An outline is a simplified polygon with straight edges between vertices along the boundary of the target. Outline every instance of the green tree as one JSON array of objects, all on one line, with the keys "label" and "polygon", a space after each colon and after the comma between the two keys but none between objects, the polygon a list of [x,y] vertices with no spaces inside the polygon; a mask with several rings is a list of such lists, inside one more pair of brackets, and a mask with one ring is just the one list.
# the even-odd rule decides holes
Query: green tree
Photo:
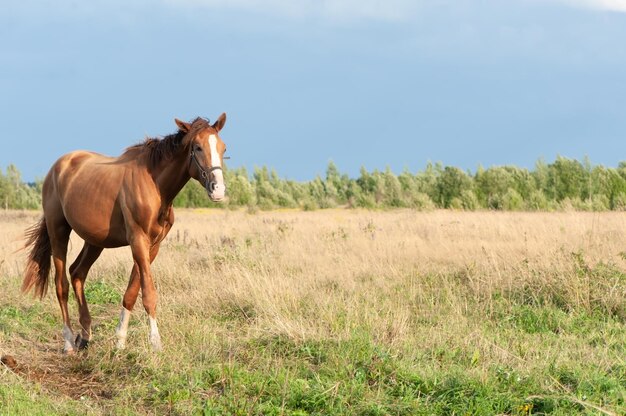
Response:
[{"label": "green tree", "polygon": [[548,183],[549,191],[557,201],[561,201],[567,198],[574,200],[583,200],[589,198],[589,172],[581,162],[559,156],[553,164],[549,165],[549,170]]},{"label": "green tree", "polygon": [[442,173],[444,168],[440,162],[434,165],[430,162],[428,162],[425,170],[416,174],[415,179],[419,191],[424,193],[428,195],[432,199],[430,200],[436,201],[439,196],[439,191],[437,186],[437,182],[439,177]]},{"label": "green tree", "polygon": [[35,209],[41,207],[41,180],[32,184],[27,184],[22,181],[21,174],[16,166],[12,164],[7,167],[5,175],[0,168],[0,204],[3,208],[18,209]]},{"label": "green tree", "polygon": [[254,187],[250,181],[247,170],[244,168],[240,168],[236,170],[229,170],[225,171],[225,181],[227,185],[228,203],[234,206],[250,206],[254,204],[255,192]]},{"label": "green tree", "polygon": [[475,178],[477,193],[482,205],[491,209],[503,209],[504,197],[510,189],[514,188],[515,180],[509,170],[504,167],[492,167],[486,170],[480,169],[476,173]]},{"label": "green tree", "polygon": [[383,174],[382,173],[383,178],[382,182],[383,186],[383,205],[387,207],[401,207],[406,206],[403,196],[402,187],[401,183],[398,178],[394,175],[388,166]]},{"label": "green tree", "polygon": [[[465,172],[458,168],[454,167],[446,166],[441,174],[437,179],[436,185],[437,193],[437,197],[435,201],[440,207],[447,208],[451,207],[451,204],[454,199],[460,200],[462,192],[472,188],[472,180]],[[460,202],[457,204],[462,208],[462,203]]]}]

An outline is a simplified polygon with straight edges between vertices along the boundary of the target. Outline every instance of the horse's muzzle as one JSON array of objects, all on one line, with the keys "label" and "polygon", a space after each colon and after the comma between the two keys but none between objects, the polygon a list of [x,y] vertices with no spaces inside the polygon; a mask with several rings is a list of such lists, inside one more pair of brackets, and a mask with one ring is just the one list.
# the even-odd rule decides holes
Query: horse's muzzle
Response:
[{"label": "horse's muzzle", "polygon": [[223,200],[225,196],[225,185],[217,183],[218,182],[210,182],[207,191],[208,189],[208,195],[210,199],[214,202],[219,202]]}]

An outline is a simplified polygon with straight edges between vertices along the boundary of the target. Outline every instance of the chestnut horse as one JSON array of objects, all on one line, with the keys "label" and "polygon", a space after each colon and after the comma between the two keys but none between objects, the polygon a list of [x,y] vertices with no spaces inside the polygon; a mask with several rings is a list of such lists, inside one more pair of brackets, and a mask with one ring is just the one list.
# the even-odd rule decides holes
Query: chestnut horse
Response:
[{"label": "chestnut horse", "polygon": [[[84,292],[84,284],[89,270],[104,249],[130,245],[134,264],[123,300],[120,320],[116,330],[118,348],[124,348],[130,316],[141,288],[143,305],[149,317],[150,329],[149,339],[155,351],[162,348],[156,320],[157,297],[150,266],[157,255],[160,245],[174,223],[172,201],[191,177],[204,185],[211,200],[220,201],[224,198],[225,192],[222,164],[226,147],[218,134],[225,124],[226,115],[222,114],[213,125],[199,117],[189,124],[175,119],[179,131],[162,139],[148,138],[145,142],[128,148],[121,156],[114,158],[87,151],[76,151],[65,155],[56,161],[44,180],[42,194],[43,218],[27,231],[27,247],[31,246],[22,287],[24,293],[34,288],[36,296],[42,297],[46,294],[52,257],[55,268],[55,286],[64,324],[62,332],[65,354],[86,347],[91,338],[91,319]],[[77,260],[68,268],[79,311],[80,333],[74,338],[68,311],[69,284],[66,273],[66,259],[69,236],[73,229],[85,242]]]}]

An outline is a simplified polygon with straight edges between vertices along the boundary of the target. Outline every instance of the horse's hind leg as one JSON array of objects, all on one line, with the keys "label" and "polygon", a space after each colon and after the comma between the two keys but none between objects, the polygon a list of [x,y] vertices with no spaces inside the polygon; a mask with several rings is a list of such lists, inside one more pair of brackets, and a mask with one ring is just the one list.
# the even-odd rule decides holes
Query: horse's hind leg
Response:
[{"label": "horse's hind leg", "polygon": [[55,280],[56,292],[60,307],[64,324],[62,335],[64,339],[64,347],[63,351],[66,353],[73,353],[75,340],[71,326],[68,309],[69,282],[68,281],[65,268],[66,263],[67,249],[71,228],[65,219],[61,214],[57,216],[46,213],[46,222],[50,239],[53,261],[55,268]]},{"label": "horse's hind leg", "polygon": [[91,267],[103,251],[103,248],[97,247],[86,242],[74,263],[70,266],[69,270],[73,288],[78,303],[79,313],[79,320],[81,327],[81,332],[76,338],[75,344],[79,350],[86,348],[91,338],[91,319],[84,292],[84,284],[88,273]]}]

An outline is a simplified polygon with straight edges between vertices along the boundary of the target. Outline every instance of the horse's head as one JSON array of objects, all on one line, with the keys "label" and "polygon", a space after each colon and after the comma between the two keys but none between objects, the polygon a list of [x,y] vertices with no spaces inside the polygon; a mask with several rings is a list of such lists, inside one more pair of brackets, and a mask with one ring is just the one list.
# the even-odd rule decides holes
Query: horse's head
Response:
[{"label": "horse's head", "polygon": [[206,189],[211,200],[217,202],[223,200],[225,195],[225,186],[222,168],[226,146],[218,134],[226,122],[226,115],[224,112],[213,125],[210,124],[205,120],[201,118],[196,119],[192,123],[188,123],[175,119],[175,121],[181,131],[185,133],[183,143],[189,152],[189,162],[188,167],[190,176],[200,182]]}]

